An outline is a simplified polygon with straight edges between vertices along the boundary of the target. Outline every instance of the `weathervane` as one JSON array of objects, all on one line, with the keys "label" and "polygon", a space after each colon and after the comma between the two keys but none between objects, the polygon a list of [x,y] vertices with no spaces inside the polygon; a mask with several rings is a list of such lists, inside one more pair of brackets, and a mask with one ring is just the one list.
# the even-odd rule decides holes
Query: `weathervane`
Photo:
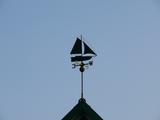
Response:
[{"label": "weathervane", "polygon": [[73,67],[74,68],[79,67],[79,69],[81,73],[81,97],[83,100],[83,73],[85,70],[87,68],[92,65],[93,65],[93,61],[92,58],[97,56],[95,52],[82,40],[82,34],[80,38],[77,37],[76,41],[70,53],[71,55],[71,61],[73,64],[72,63]]}]

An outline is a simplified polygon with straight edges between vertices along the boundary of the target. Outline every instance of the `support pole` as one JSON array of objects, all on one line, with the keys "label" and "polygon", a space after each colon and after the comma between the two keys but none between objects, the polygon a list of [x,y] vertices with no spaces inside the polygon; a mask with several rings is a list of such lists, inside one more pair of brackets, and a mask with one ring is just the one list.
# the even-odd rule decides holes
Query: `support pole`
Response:
[{"label": "support pole", "polygon": [[83,72],[81,72],[81,98],[83,98]]},{"label": "support pole", "polygon": [[[84,64],[82,60],[80,65],[80,72],[81,72],[81,98],[83,98],[83,73],[85,69],[84,69]],[[83,57],[83,52],[82,52],[81,57]],[[82,35],[80,37],[81,37],[81,42],[82,42]],[[81,43],[81,44],[83,44]],[[82,51],[83,51],[83,50]]]},{"label": "support pole", "polygon": [[83,98],[83,73],[85,69],[84,68],[84,63],[82,61],[80,66],[81,78],[81,98]]}]

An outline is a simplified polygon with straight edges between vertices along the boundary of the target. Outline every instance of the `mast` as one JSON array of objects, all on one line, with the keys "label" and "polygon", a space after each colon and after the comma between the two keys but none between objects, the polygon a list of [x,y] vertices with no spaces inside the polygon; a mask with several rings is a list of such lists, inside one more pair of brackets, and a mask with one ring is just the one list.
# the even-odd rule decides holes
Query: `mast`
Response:
[{"label": "mast", "polygon": [[[80,69],[79,69],[81,73],[81,98],[83,98],[83,73],[85,69],[84,66],[83,61],[81,59]],[[83,53],[82,51],[81,57],[83,57]],[[82,34],[81,36],[81,42],[82,40]]]}]

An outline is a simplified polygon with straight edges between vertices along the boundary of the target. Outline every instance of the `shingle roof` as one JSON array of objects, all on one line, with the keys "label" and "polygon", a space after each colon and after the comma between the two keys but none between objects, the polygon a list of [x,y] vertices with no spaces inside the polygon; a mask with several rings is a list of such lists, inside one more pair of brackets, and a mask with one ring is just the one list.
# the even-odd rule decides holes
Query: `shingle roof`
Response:
[{"label": "shingle roof", "polygon": [[81,98],[76,106],[74,106],[72,110],[65,116],[64,117],[62,120],[103,120],[91,107],[87,104],[85,99]]}]

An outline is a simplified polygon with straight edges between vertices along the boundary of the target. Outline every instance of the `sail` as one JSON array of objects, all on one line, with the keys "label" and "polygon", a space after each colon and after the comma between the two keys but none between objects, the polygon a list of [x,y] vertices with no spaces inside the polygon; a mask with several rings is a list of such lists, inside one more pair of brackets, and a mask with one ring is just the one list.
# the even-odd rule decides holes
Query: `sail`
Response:
[{"label": "sail", "polygon": [[90,48],[89,47],[83,40],[84,48],[84,54],[92,54],[96,56],[96,53]]},{"label": "sail", "polygon": [[75,43],[70,53],[71,54],[82,54],[82,41],[78,38],[77,38]]}]

